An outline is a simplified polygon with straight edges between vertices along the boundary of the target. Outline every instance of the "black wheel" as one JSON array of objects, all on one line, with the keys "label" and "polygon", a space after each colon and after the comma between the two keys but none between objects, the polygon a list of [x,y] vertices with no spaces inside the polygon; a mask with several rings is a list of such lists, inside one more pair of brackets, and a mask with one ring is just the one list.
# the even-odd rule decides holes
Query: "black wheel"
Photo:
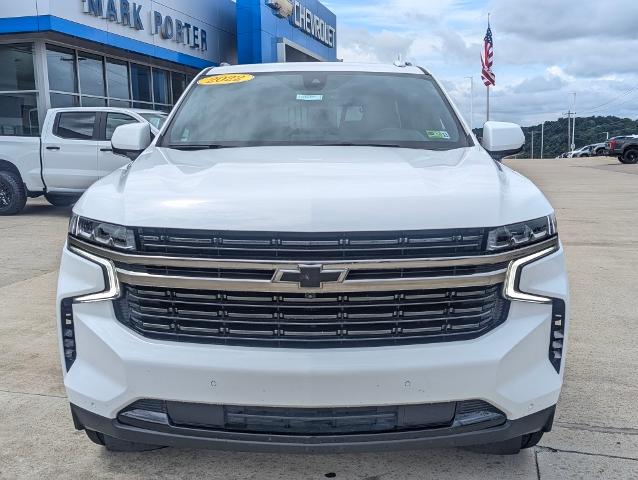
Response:
[{"label": "black wheel", "polygon": [[104,446],[107,450],[117,452],[139,452],[150,451],[160,449],[166,447],[140,443],[125,441],[93,430],[85,429],[86,434],[91,441],[99,445]]},{"label": "black wheel", "polygon": [[628,164],[634,164],[638,163],[638,148],[630,148],[624,152],[623,159],[623,163]]},{"label": "black wheel", "polygon": [[52,205],[58,207],[67,207],[73,205],[79,199],[75,196],[63,195],[49,194],[45,194],[46,200]]},{"label": "black wheel", "polygon": [[595,155],[598,156],[604,156],[605,154],[605,149],[603,148],[596,150]]},{"label": "black wheel", "polygon": [[531,448],[538,444],[543,435],[543,432],[537,432],[530,434],[528,434],[503,441],[484,445],[470,447],[469,450],[479,453],[495,455],[516,455],[523,449]]},{"label": "black wheel", "polygon": [[0,171],[0,215],[14,215],[22,211],[26,203],[27,199],[26,191],[23,183],[20,177],[15,173],[7,171]]}]

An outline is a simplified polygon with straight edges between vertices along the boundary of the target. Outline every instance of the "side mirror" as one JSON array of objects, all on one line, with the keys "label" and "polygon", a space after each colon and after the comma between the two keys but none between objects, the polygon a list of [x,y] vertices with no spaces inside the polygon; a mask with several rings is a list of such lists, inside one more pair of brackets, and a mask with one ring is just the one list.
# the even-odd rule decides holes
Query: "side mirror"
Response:
[{"label": "side mirror", "polygon": [[134,123],[122,125],[116,128],[112,136],[111,142],[113,151],[116,154],[126,156],[132,160],[135,160],[151,143],[151,134],[150,125],[146,122],[142,123]]},{"label": "side mirror", "polygon": [[493,158],[500,161],[504,157],[516,154],[521,152],[525,143],[525,138],[522,130],[519,125],[513,123],[489,121],[484,124],[483,133],[482,145]]}]

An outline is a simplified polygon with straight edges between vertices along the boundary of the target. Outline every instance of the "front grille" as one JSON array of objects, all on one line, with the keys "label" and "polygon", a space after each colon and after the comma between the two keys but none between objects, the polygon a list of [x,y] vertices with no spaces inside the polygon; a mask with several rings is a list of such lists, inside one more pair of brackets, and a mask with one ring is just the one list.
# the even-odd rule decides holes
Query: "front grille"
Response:
[{"label": "front grille", "polygon": [[319,348],[417,344],[472,339],[484,334],[502,323],[506,319],[509,303],[501,297],[502,285],[452,289],[354,293],[278,294],[259,292],[231,292],[171,289],[124,285],[121,298],[115,301],[115,309],[120,322],[146,337],[172,341],[200,343],[274,347]]},{"label": "front grille", "polygon": [[487,231],[481,228],[469,229],[377,232],[303,233],[263,232],[258,233],[146,228],[137,228],[139,252],[147,255],[196,256],[200,258],[230,259],[291,260],[302,262],[307,261],[322,261],[346,259],[394,259],[480,255],[484,253],[484,239]]},{"label": "front grille", "polygon": [[[467,266],[416,268],[366,269],[348,271],[344,280],[371,280],[425,278],[454,277],[487,274],[505,270],[510,262],[492,264]],[[207,278],[240,280],[244,279],[252,281],[256,280],[269,281],[275,276],[277,269],[259,269],[201,268],[165,267],[123,264],[116,261],[116,266],[128,271],[143,273],[151,275],[172,276],[195,278]],[[292,264],[290,268],[294,268],[297,266]]]},{"label": "front grille", "polygon": [[505,414],[486,401],[474,400],[432,404],[318,408],[263,407],[250,406],[202,404],[144,399],[133,403],[118,414],[118,421],[138,427],[150,422],[154,424],[161,423],[180,427],[278,435],[338,435],[392,432],[464,426],[483,423],[502,424],[506,419]]}]

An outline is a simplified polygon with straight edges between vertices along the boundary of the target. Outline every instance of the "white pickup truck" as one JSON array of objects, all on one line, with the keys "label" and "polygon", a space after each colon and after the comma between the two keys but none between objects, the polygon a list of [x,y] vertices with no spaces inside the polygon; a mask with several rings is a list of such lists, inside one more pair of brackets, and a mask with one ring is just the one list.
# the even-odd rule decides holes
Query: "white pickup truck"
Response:
[{"label": "white pickup truck", "polygon": [[128,163],[127,157],[114,154],[111,147],[111,137],[117,126],[133,123],[150,123],[152,135],[156,135],[166,117],[165,113],[155,111],[106,107],[102,108],[66,108],[49,110],[43,125],[41,137],[24,137],[0,136],[0,215],[10,215],[20,213],[26,204],[27,197],[45,196],[50,203],[56,206],[66,206],[74,203],[89,186],[99,179]]}]

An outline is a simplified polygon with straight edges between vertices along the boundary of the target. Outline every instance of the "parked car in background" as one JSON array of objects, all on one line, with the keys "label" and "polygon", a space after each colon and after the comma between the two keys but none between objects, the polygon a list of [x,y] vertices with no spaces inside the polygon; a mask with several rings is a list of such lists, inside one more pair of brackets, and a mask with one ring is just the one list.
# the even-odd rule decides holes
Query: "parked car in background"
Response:
[{"label": "parked car in background", "polygon": [[620,136],[614,137],[607,142],[606,145],[607,155],[617,157],[620,162],[626,164],[634,164],[638,163],[638,135],[633,135],[629,136]]},{"label": "parked car in background", "polygon": [[585,146],[573,151],[569,153],[569,158],[573,158],[588,157],[591,155],[591,146]]},{"label": "parked car in background", "polygon": [[75,427],[109,450],[146,450],[166,446],[200,446],[239,450],[317,452],[479,445],[501,454],[534,446],[551,427],[563,380],[569,309],[568,279],[552,206],[533,183],[497,161],[521,151],[525,138],[518,124],[485,122],[480,145],[441,85],[425,68],[316,62],[312,63],[242,65],[206,69],[189,87],[154,143],[147,124],[122,125],[113,134],[113,148],[139,156],[132,164],[95,183],[75,205],[60,270],[57,297],[58,335],[64,380]]},{"label": "parked car in background", "polygon": [[606,144],[607,143],[603,142],[602,143],[598,143],[591,145],[592,149],[591,150],[591,156],[605,156],[606,154]]},{"label": "parked car in background", "polygon": [[91,108],[72,108],[50,109],[47,113],[40,137],[0,136],[0,215],[18,214],[24,207],[27,199],[44,195],[48,202],[56,206],[67,206],[75,202],[91,184],[130,161],[125,157],[114,153],[110,143],[113,133],[118,126],[133,123],[149,123],[152,136],[156,135],[167,117],[166,113],[149,110],[104,107]]}]

